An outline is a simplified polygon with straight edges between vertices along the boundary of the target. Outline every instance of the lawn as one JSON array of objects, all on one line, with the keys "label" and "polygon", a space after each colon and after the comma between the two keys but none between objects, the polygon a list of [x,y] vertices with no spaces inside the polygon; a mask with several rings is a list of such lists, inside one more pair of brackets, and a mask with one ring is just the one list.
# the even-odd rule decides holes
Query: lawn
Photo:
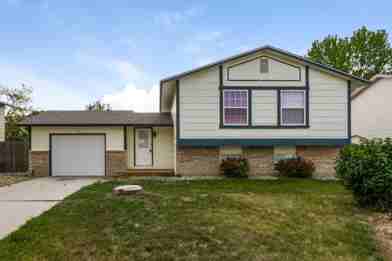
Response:
[{"label": "lawn", "polygon": [[115,185],[131,183],[129,180],[114,181],[92,185],[81,190],[39,217],[35,218],[0,242],[0,260],[196,260],[299,260],[303,261],[334,260],[383,260],[378,257],[372,231],[367,222],[367,213],[355,207],[351,196],[339,183],[308,180],[290,180],[285,179],[272,181],[252,180],[208,180],[167,182],[151,181],[131,181],[144,186],[145,193],[137,196],[115,196],[110,192]]}]

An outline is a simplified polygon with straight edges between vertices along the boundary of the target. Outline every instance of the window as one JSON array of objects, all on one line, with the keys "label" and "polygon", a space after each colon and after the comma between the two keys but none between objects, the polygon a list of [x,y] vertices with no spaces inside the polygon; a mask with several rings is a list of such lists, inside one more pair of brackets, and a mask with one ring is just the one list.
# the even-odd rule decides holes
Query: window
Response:
[{"label": "window", "polygon": [[305,125],[305,91],[301,90],[292,90],[288,91],[281,91],[281,124],[285,126],[296,125]]},{"label": "window", "polygon": [[223,90],[223,99],[224,121],[224,125],[248,125],[248,90]]}]

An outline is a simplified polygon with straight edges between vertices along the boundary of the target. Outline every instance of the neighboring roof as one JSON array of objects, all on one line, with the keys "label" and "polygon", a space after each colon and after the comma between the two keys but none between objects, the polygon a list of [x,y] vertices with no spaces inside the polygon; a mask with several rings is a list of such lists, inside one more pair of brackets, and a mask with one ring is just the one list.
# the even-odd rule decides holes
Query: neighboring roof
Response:
[{"label": "neighboring roof", "polygon": [[74,125],[83,126],[97,125],[102,126],[118,126],[122,125],[143,126],[173,126],[172,118],[170,113],[137,113],[130,111],[107,111],[103,112],[91,111],[45,111],[28,117],[18,125],[31,126],[70,126]]},{"label": "neighboring roof", "polygon": [[369,81],[334,68],[320,63],[315,62],[309,59],[286,51],[281,49],[267,45],[262,47],[258,48],[229,57],[210,64],[187,71],[162,79],[161,82],[162,83],[173,80],[175,80],[193,73],[219,65],[220,65],[229,61],[236,59],[253,54],[253,53],[265,50],[269,50],[278,53],[282,54],[301,61],[313,66],[318,67],[331,72],[342,75],[342,76],[351,78],[364,83],[369,83]]},{"label": "neighboring roof", "polygon": [[351,93],[351,98],[352,100],[356,98],[364,92],[373,86],[374,86],[375,83],[382,79],[392,79],[392,75],[378,74],[374,76],[370,79],[370,83],[371,82],[369,85],[361,87],[358,88]]}]

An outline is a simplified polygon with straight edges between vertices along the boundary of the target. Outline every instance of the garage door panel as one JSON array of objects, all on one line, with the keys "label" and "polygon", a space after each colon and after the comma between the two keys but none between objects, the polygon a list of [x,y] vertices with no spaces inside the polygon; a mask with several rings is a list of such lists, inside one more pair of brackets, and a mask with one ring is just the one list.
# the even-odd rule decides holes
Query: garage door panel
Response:
[{"label": "garage door panel", "polygon": [[52,176],[105,176],[105,137],[102,135],[52,135]]}]

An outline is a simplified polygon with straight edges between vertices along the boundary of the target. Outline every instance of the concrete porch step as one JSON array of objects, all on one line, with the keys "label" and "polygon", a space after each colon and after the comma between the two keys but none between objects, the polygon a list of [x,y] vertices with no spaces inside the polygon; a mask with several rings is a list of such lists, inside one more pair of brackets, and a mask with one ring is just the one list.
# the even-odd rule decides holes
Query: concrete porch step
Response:
[{"label": "concrete porch step", "polygon": [[118,172],[119,175],[134,176],[160,176],[165,177],[174,176],[174,170],[172,169],[129,169],[122,171]]}]

